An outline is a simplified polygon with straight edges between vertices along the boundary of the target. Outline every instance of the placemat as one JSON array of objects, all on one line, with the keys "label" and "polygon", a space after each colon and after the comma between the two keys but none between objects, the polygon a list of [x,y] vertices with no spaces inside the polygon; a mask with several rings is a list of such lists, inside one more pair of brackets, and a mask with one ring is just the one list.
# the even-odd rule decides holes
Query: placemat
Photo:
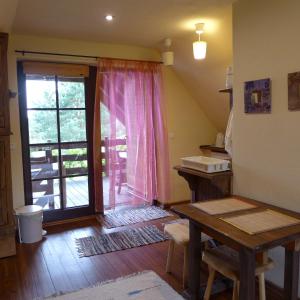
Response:
[{"label": "placemat", "polygon": [[247,233],[252,235],[276,229],[298,224],[300,223],[300,219],[295,218],[285,214],[274,211],[275,210],[265,209],[267,210],[237,216],[229,217],[225,217],[219,218],[226,222]]},{"label": "placemat", "polygon": [[222,214],[232,212],[249,209],[255,208],[256,206],[240,200],[235,198],[227,198],[225,199],[213,200],[201,202],[193,203],[192,205],[197,208],[211,215]]}]

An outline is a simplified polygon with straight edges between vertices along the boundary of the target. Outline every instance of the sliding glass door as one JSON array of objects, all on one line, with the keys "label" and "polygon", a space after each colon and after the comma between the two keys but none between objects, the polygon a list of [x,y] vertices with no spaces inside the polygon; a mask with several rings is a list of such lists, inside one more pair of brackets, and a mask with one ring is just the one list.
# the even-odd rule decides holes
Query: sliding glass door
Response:
[{"label": "sliding glass door", "polygon": [[93,210],[89,186],[91,181],[89,177],[89,143],[87,131],[85,77],[68,77],[21,74],[19,81],[23,95],[20,103],[22,132],[24,173],[25,181],[26,203],[39,205],[43,207],[45,220],[56,220],[90,214]]}]

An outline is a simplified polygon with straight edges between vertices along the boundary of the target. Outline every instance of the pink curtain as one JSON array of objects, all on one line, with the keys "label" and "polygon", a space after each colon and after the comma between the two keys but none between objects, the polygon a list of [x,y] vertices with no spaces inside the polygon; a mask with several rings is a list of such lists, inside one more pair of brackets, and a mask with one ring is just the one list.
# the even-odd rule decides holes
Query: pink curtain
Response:
[{"label": "pink curtain", "polygon": [[[126,183],[134,197],[130,198],[131,204],[135,204],[143,202],[151,203],[155,199],[164,202],[168,199],[170,194],[169,171],[168,141],[163,109],[161,68],[160,64],[149,62],[140,62],[109,59],[101,59],[98,64],[98,73],[95,109],[95,115],[99,113],[100,101],[109,112],[109,127],[106,131],[106,136],[102,136],[102,140],[105,140],[105,157],[107,164],[105,168],[109,181],[109,207],[114,207],[119,204],[116,187],[120,178],[120,159],[119,155],[120,139],[120,127],[125,128],[126,134]],[[95,132],[99,127],[99,117],[94,116],[95,124]]]}]

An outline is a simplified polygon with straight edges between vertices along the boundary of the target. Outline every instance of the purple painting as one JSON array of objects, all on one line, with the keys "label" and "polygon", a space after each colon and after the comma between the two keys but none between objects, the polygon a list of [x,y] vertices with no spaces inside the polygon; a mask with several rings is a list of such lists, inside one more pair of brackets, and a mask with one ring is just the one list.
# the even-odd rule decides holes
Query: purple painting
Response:
[{"label": "purple painting", "polygon": [[297,72],[293,73],[289,73],[288,76],[288,108],[290,111],[299,110],[300,110],[300,72]]},{"label": "purple painting", "polygon": [[271,80],[269,79],[260,79],[262,80],[258,80],[245,82],[244,89],[245,114],[246,113],[270,113],[271,111]]}]

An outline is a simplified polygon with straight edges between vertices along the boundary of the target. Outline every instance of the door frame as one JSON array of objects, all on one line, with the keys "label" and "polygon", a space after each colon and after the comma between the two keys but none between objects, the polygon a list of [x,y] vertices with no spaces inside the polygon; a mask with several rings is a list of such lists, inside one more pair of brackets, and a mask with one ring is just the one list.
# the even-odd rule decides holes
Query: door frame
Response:
[{"label": "door frame", "polygon": [[[93,116],[95,96],[96,80],[96,67],[90,66],[89,69],[89,77],[84,77],[86,109],[86,134],[88,170],[89,205],[84,207],[76,207],[61,209],[49,210],[45,210],[43,214],[45,222],[55,221],[80,217],[95,214],[94,195],[94,178],[93,139],[93,119],[88,116]],[[26,92],[26,75],[23,71],[23,60],[17,62],[18,89],[19,93],[19,104],[20,124],[22,147],[23,176],[24,184],[25,205],[32,205],[31,169],[30,160],[29,133],[27,115]]]}]

